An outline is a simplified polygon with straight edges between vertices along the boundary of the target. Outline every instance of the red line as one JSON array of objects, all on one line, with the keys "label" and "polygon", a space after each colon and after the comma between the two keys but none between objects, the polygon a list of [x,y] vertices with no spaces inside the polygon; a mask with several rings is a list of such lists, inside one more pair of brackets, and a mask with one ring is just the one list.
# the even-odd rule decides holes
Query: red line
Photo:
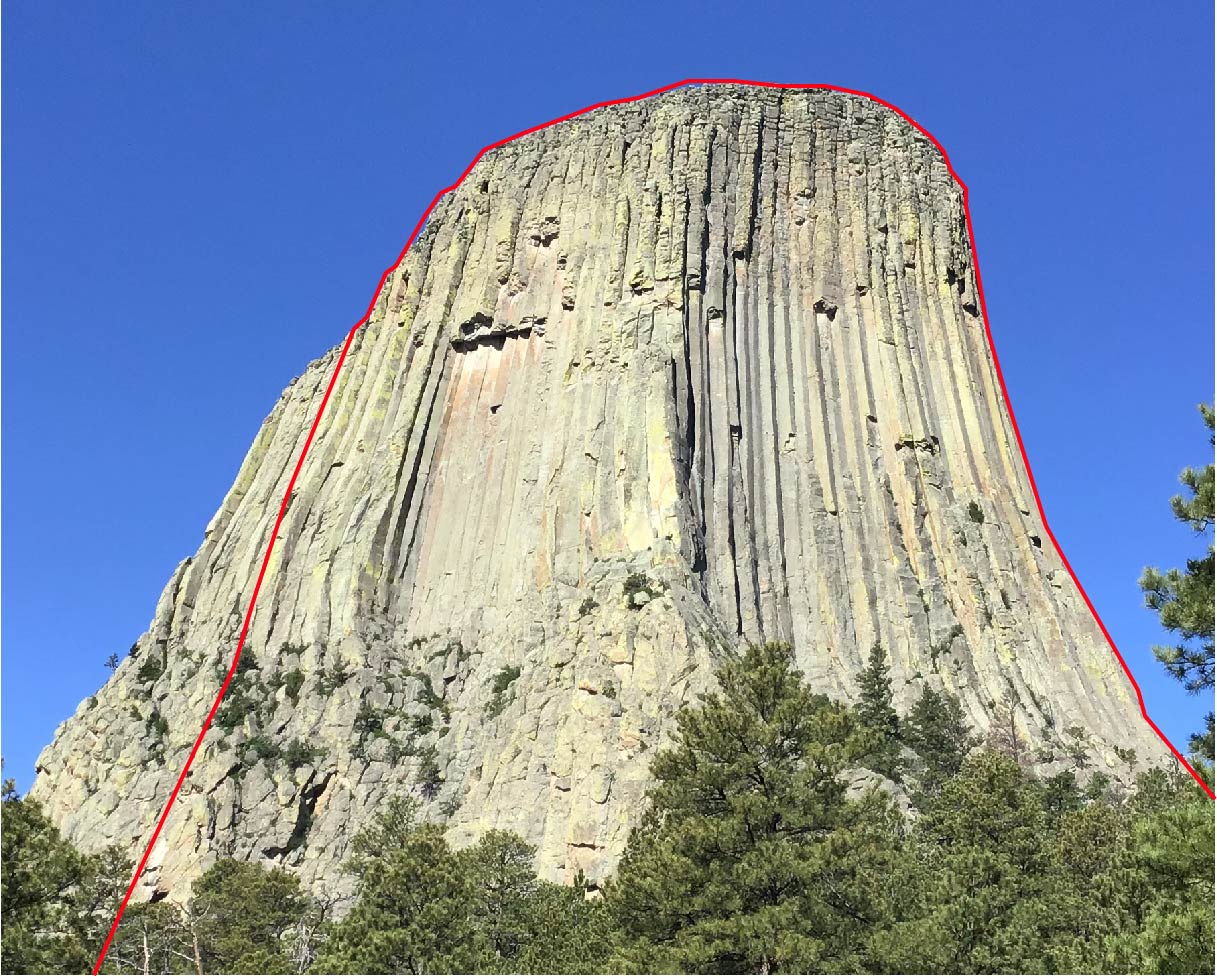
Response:
[{"label": "red line", "polygon": [[1142,692],[1049,526],[1013,410],[990,328],[968,200],[968,189],[951,164],[949,155],[936,138],[900,108],[867,92],[826,84],[785,84],[737,79],[687,79],[635,96],[600,102],[555,119],[529,128],[491,144],[480,150],[454,183],[438,192],[422,215],[394,263],[383,272],[363,317],[350,329],[323,398],[288,485],[253,590],[233,660],[130,883],[92,972],[98,974],[128,903],[236,669],[275,542],[295,484],[356,332],[368,321],[387,277],[400,264],[441,197],[456,189],[486,153],[522,137],[601,108],[643,100],[682,87],[707,84],[731,84],[773,88],[831,90],[870,100],[896,113],[930,141],[941,154],[950,174],[962,190],[968,233],[985,332],[1006,407],[1042,523],[1056,551],[1134,689],[1143,718],[1212,800],[1217,796],[1148,716]]}]

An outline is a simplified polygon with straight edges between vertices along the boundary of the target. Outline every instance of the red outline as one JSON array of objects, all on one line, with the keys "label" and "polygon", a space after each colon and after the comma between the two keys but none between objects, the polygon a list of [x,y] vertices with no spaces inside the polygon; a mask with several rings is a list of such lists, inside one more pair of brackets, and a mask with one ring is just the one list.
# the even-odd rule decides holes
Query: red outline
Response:
[{"label": "red outline", "polygon": [[435,206],[444,195],[455,190],[485,154],[511,141],[600,108],[642,100],[682,87],[709,84],[730,84],[792,89],[827,89],[867,99],[895,112],[929,140],[939,150],[950,173],[962,190],[969,239],[986,336],[1007,410],[1042,523],[1056,551],[1137,694],[1141,715],[1212,800],[1217,796],[1148,716],[1141,690],[1049,526],[1013,410],[990,328],[968,201],[968,188],[951,165],[949,156],[938,140],[901,109],[869,93],[828,84],[784,84],[733,79],[686,79],[640,95],[598,103],[522,131],[484,147],[453,184],[438,192],[416,225],[397,259],[381,276],[365,315],[350,329],[321,404],[288,485],[267,547],[243,624],[233,661],[140,861],[92,972],[98,973],[133,892],[236,669],[275,542],[295,484],[356,331],[368,321],[388,275],[399,265]]}]

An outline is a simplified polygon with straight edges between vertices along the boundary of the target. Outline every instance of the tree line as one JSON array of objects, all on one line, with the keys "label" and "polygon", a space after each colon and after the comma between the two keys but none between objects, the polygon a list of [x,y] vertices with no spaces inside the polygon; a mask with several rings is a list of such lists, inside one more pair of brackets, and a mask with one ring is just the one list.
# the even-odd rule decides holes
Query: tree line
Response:
[{"label": "tree line", "polygon": [[[863,675],[864,695],[853,709],[811,692],[785,643],[749,647],[722,665],[718,688],[678,714],[673,744],[657,753],[649,808],[633,832],[615,876],[599,891],[537,879],[530,846],[514,834],[491,830],[474,846],[455,851],[408,797],[392,801],[355,840],[347,867],[355,886],[353,902],[340,919],[287,871],[222,859],[196,880],[184,906],[165,901],[129,906],[106,960],[105,971],[131,973],[728,972],[1195,972],[1211,965],[1213,953],[1213,807],[1191,778],[1162,768],[1142,774],[1130,792],[1095,774],[1081,782],[1073,771],[1038,776],[1029,752],[996,735],[978,743],[954,698],[927,688],[905,716],[895,715],[885,656],[876,648]],[[4,799],[3,964],[5,971],[84,971],[98,950],[130,868],[113,851],[85,858],[65,843],[34,802],[7,791]]]}]

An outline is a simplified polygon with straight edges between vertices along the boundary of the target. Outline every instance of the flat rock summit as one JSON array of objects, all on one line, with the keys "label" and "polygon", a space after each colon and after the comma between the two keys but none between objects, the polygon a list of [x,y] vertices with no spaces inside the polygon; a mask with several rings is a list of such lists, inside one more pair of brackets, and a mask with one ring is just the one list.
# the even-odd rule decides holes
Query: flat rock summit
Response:
[{"label": "flat rock summit", "polygon": [[[1115,778],[1168,755],[1141,717],[1133,689],[1046,535],[986,341],[962,192],[937,147],[898,113],[866,98],[833,91],[704,84],[591,111],[494,148],[438,206],[379,292],[370,319],[355,335],[281,524],[239,669],[151,857],[138,896],[186,898],[190,881],[221,855],[286,865],[315,890],[341,890],[352,837],[391,796],[412,795],[463,844],[493,826],[513,830],[538,847],[538,870],[553,880],[608,876],[643,805],[650,763],[682,705],[713,684],[717,659],[745,641],[788,640],[815,689],[851,700],[868,650],[878,640],[888,652],[898,706],[907,706],[925,684],[957,695],[979,731],[1003,714],[1042,757],[1085,762]],[[309,365],[276,402],[196,552],[173,572],[149,626],[111,679],[64,723],[39,758],[34,795],[71,841],[87,851],[118,842],[139,857],[230,664],[250,594],[290,477],[338,360],[337,348]]]}]

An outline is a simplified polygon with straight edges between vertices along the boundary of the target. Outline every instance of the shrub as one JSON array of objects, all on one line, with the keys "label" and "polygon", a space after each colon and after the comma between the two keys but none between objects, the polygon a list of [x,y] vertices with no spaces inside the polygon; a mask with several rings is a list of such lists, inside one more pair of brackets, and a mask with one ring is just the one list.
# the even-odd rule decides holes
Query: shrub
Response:
[{"label": "shrub", "polygon": [[450,714],[448,704],[440,695],[436,693],[428,675],[420,671],[409,672],[408,676],[418,681],[422,686],[418,696],[417,701],[432,710],[440,710],[446,720]]},{"label": "shrub", "polygon": [[136,676],[138,681],[143,684],[151,685],[163,674],[165,669],[163,664],[157,655],[154,654],[149,656],[139,668]]},{"label": "shrub", "polygon": [[242,695],[233,693],[231,687],[215,717],[215,724],[226,732],[231,731],[244,722],[245,718],[255,710],[254,703]]},{"label": "shrub", "polygon": [[424,750],[420,757],[419,782],[423,794],[429,799],[435,796],[442,782],[438,762],[437,750],[432,746]]},{"label": "shrub", "polygon": [[645,593],[649,596],[656,596],[658,591],[648,576],[637,572],[629,575],[624,582],[623,591],[628,603],[636,594]]},{"label": "shrub", "polygon": [[168,721],[155,709],[150,715],[145,722],[145,727],[148,734],[157,740],[161,740],[167,735],[168,729]]},{"label": "shrub", "polygon": [[257,715],[267,698],[267,691],[257,674],[259,667],[252,651],[246,646],[239,659],[236,671],[231,680],[225,693],[223,702],[215,717],[215,724],[225,731],[231,731],[243,723],[250,714]]},{"label": "shrub", "polygon": [[511,686],[519,677],[521,673],[519,666],[505,666],[496,673],[492,683],[492,694],[485,708],[486,717],[492,719],[498,717],[513,698],[507,694]]},{"label": "shrub", "polygon": [[936,664],[939,656],[948,652],[955,638],[963,636],[964,630],[960,624],[955,623],[941,641],[931,645],[930,650],[931,662]]},{"label": "shrub", "polygon": [[324,754],[323,750],[303,742],[298,739],[292,739],[281,753],[282,759],[289,768],[294,769],[304,765],[312,765]]},{"label": "shrub", "polygon": [[969,501],[966,511],[969,519],[976,524],[983,524],[985,520],[984,513],[978,504],[974,501]]},{"label": "shrub", "polygon": [[284,681],[284,685],[287,697],[290,699],[293,705],[298,704],[300,692],[304,682],[304,674],[298,669],[294,669],[285,676]]},{"label": "shrub", "polygon": [[362,740],[371,735],[376,735],[383,732],[383,716],[378,712],[366,701],[361,701],[360,705],[353,723],[353,729]]},{"label": "shrub", "polygon": [[332,663],[330,667],[322,672],[319,682],[319,694],[323,697],[328,697],[350,678],[351,674],[342,663],[337,661]]},{"label": "shrub", "polygon": [[246,744],[246,748],[254,753],[258,761],[269,762],[272,766],[280,757],[280,747],[265,735],[259,735],[251,738]]}]

